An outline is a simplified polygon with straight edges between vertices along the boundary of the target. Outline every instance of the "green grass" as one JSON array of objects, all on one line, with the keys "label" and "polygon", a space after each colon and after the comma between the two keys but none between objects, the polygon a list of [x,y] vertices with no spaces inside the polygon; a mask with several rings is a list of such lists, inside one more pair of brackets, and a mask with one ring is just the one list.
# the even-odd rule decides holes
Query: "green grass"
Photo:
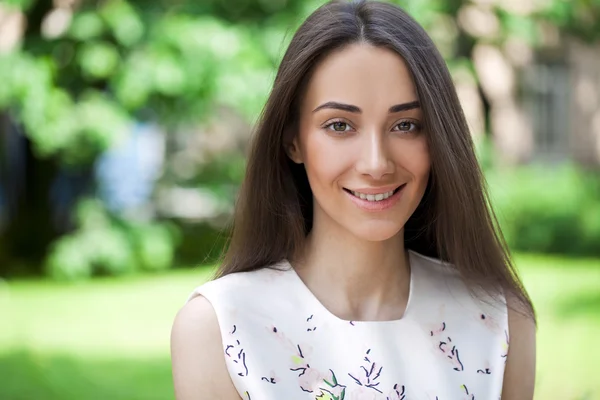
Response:
[{"label": "green grass", "polygon": [[169,353],[170,326],[175,315],[193,288],[206,280],[211,271],[206,269],[171,272],[167,275],[123,279],[104,279],[73,285],[44,282],[14,282],[0,290],[0,399],[5,400],[97,400],[173,399]]},{"label": "green grass", "polygon": [[598,364],[600,357],[600,347],[597,342],[600,337],[600,260],[574,260],[526,255],[518,257],[517,264],[520,268],[525,285],[532,298],[538,314],[536,399],[586,400],[600,399],[600,374]]},{"label": "green grass", "polygon": [[[12,282],[8,285],[0,285],[0,400],[67,400],[112,399],[116,400],[155,399],[173,399],[169,354],[169,335],[173,317],[193,288],[207,279],[210,269],[204,269],[170,272],[166,275],[121,279],[103,279],[75,285],[40,282]],[[517,263],[538,311],[538,366],[536,399],[587,400],[600,398],[600,382],[597,363],[600,358],[600,346],[596,345],[600,334],[600,260],[575,260],[527,255],[517,257]]]}]

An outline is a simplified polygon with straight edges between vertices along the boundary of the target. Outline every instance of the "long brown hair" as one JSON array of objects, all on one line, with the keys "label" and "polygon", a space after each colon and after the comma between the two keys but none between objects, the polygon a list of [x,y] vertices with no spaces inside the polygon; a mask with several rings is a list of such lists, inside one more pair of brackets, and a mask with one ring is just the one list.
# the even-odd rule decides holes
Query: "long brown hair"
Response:
[{"label": "long brown hair", "polygon": [[295,34],[282,60],[270,95],[257,126],[249,155],[246,173],[236,205],[233,229],[228,248],[215,277],[220,277],[234,272],[249,271],[267,267],[297,254],[312,226],[313,198],[304,167],[293,163],[286,154],[285,147],[295,133],[300,101],[305,87],[316,65],[332,51],[357,42],[388,48],[402,57],[412,75],[424,117],[426,133],[432,162],[429,183],[421,203],[404,228],[406,247],[425,255],[441,259],[456,268],[472,290],[482,289],[491,295],[512,294],[522,311],[533,317],[532,305],[516,273],[490,204],[483,175],[477,161],[471,137],[449,72],[443,59],[424,29],[403,10],[393,5],[372,1],[332,1],[320,7],[303,23]]}]

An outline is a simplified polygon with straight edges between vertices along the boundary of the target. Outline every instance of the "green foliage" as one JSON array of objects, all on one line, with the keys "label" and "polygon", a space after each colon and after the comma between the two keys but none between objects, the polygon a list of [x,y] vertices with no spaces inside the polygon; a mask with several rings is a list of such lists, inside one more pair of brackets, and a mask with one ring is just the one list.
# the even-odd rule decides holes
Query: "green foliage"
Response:
[{"label": "green foliage", "polygon": [[[258,0],[214,1],[181,1],[169,6],[160,1],[108,0],[97,4],[83,3],[77,8],[68,32],[61,38],[51,40],[40,37],[37,29],[30,29],[23,48],[9,55],[0,56],[0,78],[4,83],[0,89],[0,109],[12,109],[22,122],[41,156],[60,155],[70,162],[92,162],[95,156],[114,144],[119,136],[112,133],[128,118],[149,118],[170,126],[199,121],[215,104],[224,103],[241,111],[248,119],[253,120],[264,102],[273,74],[274,64],[282,54],[286,29],[300,22],[297,16],[306,14],[326,1],[290,0],[266,1]],[[565,31],[590,39],[597,38],[600,31],[600,0],[553,0],[548,2],[530,18],[507,12],[499,6],[495,8],[506,36],[517,35],[537,43],[538,21],[546,21]],[[404,7],[428,30],[435,32],[443,20],[452,20],[465,1],[415,0],[393,0]],[[94,103],[99,110],[91,114],[92,122],[106,124],[108,128],[98,132],[76,118],[80,96],[92,89],[103,96],[102,104]],[[10,0],[6,4],[43,15],[52,5],[30,0]],[[452,43],[444,43],[444,48],[453,49]],[[452,38],[451,33],[438,36]],[[450,49],[444,53],[451,58]]]},{"label": "green foliage", "polygon": [[138,271],[159,271],[172,267],[177,236],[175,231],[166,224],[152,223],[141,223],[118,219],[108,214],[99,201],[95,200],[81,201],[77,210],[77,229],[74,233],[63,236],[53,245],[46,266],[47,274],[56,280],[78,280],[100,274],[117,275],[129,274]]},{"label": "green foliage", "polygon": [[[0,88],[0,108],[14,109],[16,115],[22,122],[40,157],[45,157],[59,153],[66,161],[81,162],[92,160],[99,150],[107,148],[128,133],[130,118],[118,104],[105,93],[91,88],[85,88],[76,103],[67,90],[54,85],[53,78],[55,66],[48,58],[36,58],[24,53],[14,53],[0,58],[0,79],[3,83]],[[99,58],[95,57],[94,62]]]},{"label": "green foliage", "polygon": [[119,54],[115,46],[107,42],[100,41],[94,42],[93,41],[83,44],[81,50],[78,55],[80,68],[85,77],[91,80],[98,79],[105,79],[111,76],[119,65]]},{"label": "green foliage", "polygon": [[3,3],[7,5],[8,6],[16,8],[16,9],[25,10],[29,9],[37,0],[3,0]]},{"label": "green foliage", "polygon": [[498,15],[503,31],[502,33],[504,38],[517,37],[521,38],[528,44],[535,47],[539,42],[538,21],[535,19],[528,16],[519,15],[502,10],[498,10]]},{"label": "green foliage", "polygon": [[137,43],[142,37],[144,33],[144,25],[139,14],[128,2],[119,0],[109,0],[104,3],[100,10],[100,14],[110,29],[111,33],[118,43],[125,47],[131,46]]},{"label": "green foliage", "polygon": [[585,255],[600,256],[600,179],[597,175],[587,174],[571,165],[567,165],[549,170],[547,166],[534,166],[518,168],[509,172],[488,172],[488,179],[490,183],[493,203],[497,211],[503,231],[511,248],[518,251],[559,253],[573,255]]},{"label": "green foliage", "polygon": [[219,262],[224,250],[227,246],[230,232],[228,229],[216,227],[206,223],[197,223],[195,224],[187,224],[182,227],[180,245],[177,252],[177,260],[185,265],[207,264]]},{"label": "green foliage", "polygon": [[484,173],[492,173],[494,170],[494,166],[496,162],[496,157],[495,150],[493,142],[487,134],[478,140],[474,141],[475,149],[479,165],[480,165]]},{"label": "green foliage", "polygon": [[[0,57],[0,111],[7,111],[20,122],[40,158],[54,158],[65,164],[93,164],[98,156],[128,136],[134,120],[150,120],[161,125],[168,131],[203,121],[218,106],[228,106],[253,122],[265,101],[275,69],[296,26],[325,0],[185,0],[174,2],[158,0],[109,0],[98,2],[79,2],[67,31],[61,37],[50,39],[41,36],[39,25],[54,3],[35,0],[4,0],[3,4],[26,12],[28,27],[22,45]],[[513,173],[508,191],[504,179],[497,182],[499,202],[510,243],[519,249],[596,254],[593,241],[598,239],[597,186],[577,187],[568,172],[558,174],[565,197],[547,188],[556,183],[537,176],[544,173]],[[171,229],[155,221],[139,224],[111,215],[99,204],[84,202],[78,212],[77,229],[54,244],[45,267],[52,276],[63,279],[73,279],[100,274],[123,274],[139,270],[161,270],[171,263],[176,239]],[[498,0],[492,7],[501,22],[502,34],[498,44],[515,34],[534,46],[538,45],[540,22],[550,23],[561,32],[596,41],[600,36],[600,0],[549,0],[530,18],[507,12]],[[455,23],[457,13],[467,0],[390,0],[409,11],[431,34],[451,66],[472,69],[471,61],[466,59],[476,38],[465,38]],[[243,170],[241,158],[227,155],[225,160],[216,159],[199,169],[197,176],[182,184],[208,187],[223,198],[231,198]],[[481,152],[486,171],[492,169],[492,159],[488,146]],[[209,229],[201,237],[212,240],[217,232]],[[189,244],[189,248],[209,248],[208,242],[201,245]]]},{"label": "green foliage", "polygon": [[[0,55],[0,111],[8,111],[23,127],[38,158],[55,158],[59,164],[93,164],[98,156],[130,135],[134,120],[146,120],[160,124],[168,131],[202,122],[215,106],[226,105],[251,120],[259,113],[273,77],[274,53],[267,50],[273,47],[283,29],[270,29],[268,36],[262,33],[270,15],[283,7],[291,13],[301,2],[294,0],[280,2],[242,1],[239,7],[230,9],[221,2],[199,2],[185,1],[167,5],[160,1],[135,1],[109,0],[96,3],[82,2],[76,7],[70,26],[60,37],[50,39],[42,36],[39,24],[53,7],[52,2],[12,0],[9,5],[25,11],[29,26],[21,46]],[[100,274],[118,275],[140,270],[161,270],[172,264],[175,243],[173,230],[156,221],[138,224],[107,213],[101,205],[83,202],[75,222],[75,230],[52,244],[45,270],[56,279],[78,279]],[[211,186],[224,197],[233,195],[230,181],[217,183],[212,175],[209,183],[195,180],[194,184]],[[230,165],[215,167],[228,176],[239,166],[238,158]],[[96,209],[101,218],[94,218],[90,208]],[[253,12],[238,14],[249,6]],[[248,24],[232,24],[242,19]],[[216,170],[209,165],[204,170]]]},{"label": "green foliage", "polygon": [[[159,13],[167,11],[175,12],[180,14],[201,15],[211,15],[221,20],[241,24],[262,24],[265,20],[274,15],[283,15],[288,21],[293,19],[297,16],[297,12],[307,3],[307,0],[231,0],[227,1],[217,0],[208,0],[198,1],[188,0],[180,1],[175,4],[164,2],[141,0],[132,0],[131,3],[145,8],[152,8],[154,12]],[[315,3],[319,4],[325,3],[321,0]]]},{"label": "green foliage", "polygon": [[557,27],[563,31],[586,41],[591,42],[600,39],[600,0],[552,0],[545,3],[545,7],[538,15],[539,18]]},{"label": "green foliage", "polygon": [[150,119],[170,128],[201,121],[214,105],[221,104],[232,106],[250,119],[254,118],[265,99],[272,78],[273,62],[260,38],[260,29],[251,26],[233,25],[211,15],[190,15],[180,12],[156,14],[139,5],[120,0],[109,0],[97,6],[78,9],[68,30],[63,37],[51,40],[40,37],[28,38],[24,47],[8,54],[0,55],[0,110],[9,109],[22,122],[40,157],[57,156],[69,163],[91,163],[97,155],[118,142],[133,119]]},{"label": "green foliage", "polygon": [[70,27],[69,36],[78,41],[82,41],[82,42],[98,38],[105,33],[106,27],[102,19],[98,13],[91,11],[83,11],[76,14],[74,17]]}]

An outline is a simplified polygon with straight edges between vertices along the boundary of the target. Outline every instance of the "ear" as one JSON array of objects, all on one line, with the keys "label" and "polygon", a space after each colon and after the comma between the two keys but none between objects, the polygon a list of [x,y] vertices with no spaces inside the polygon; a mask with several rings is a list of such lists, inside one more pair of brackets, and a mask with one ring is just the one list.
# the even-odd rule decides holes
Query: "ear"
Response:
[{"label": "ear", "polygon": [[302,164],[304,162],[303,159],[299,144],[298,137],[299,136],[295,135],[290,140],[286,142],[285,147],[285,151],[288,157],[294,162],[298,164]]}]

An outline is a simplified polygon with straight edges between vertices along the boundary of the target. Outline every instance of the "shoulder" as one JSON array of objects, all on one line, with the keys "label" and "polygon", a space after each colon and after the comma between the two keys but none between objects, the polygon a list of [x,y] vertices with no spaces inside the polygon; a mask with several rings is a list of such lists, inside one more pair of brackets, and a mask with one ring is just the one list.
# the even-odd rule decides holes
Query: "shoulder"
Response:
[{"label": "shoulder", "polygon": [[502,395],[502,400],[531,400],[533,397],[535,382],[536,354],[536,326],[534,318],[525,313],[517,300],[511,296],[507,296],[509,335],[509,346],[505,370],[504,381]]},{"label": "shoulder", "polygon": [[252,292],[260,291],[273,286],[272,284],[286,271],[291,267],[286,260],[281,262],[251,271],[235,272],[207,282],[202,285],[195,288],[188,301],[199,294],[210,299],[210,296],[227,294],[229,296],[235,296],[241,294],[252,294]]},{"label": "shoulder", "polygon": [[221,349],[221,335],[216,314],[210,302],[202,296],[197,296],[184,305],[175,318],[171,333],[171,354],[175,392],[177,400],[192,400],[204,398],[215,398],[227,400],[237,400],[239,397],[229,375]]},{"label": "shoulder", "polygon": [[452,263],[445,262],[439,259],[426,256],[410,250],[410,263],[413,275],[418,277],[419,282],[429,290],[440,290],[444,292],[448,290],[455,292],[464,292],[466,288],[459,272]]},{"label": "shoulder", "polygon": [[[493,293],[467,283],[457,268],[451,263],[419,254],[411,251],[411,267],[414,271],[416,290],[429,295],[424,298],[420,296],[420,304],[428,305],[427,309],[442,304],[445,309],[445,315],[451,315],[466,328],[482,328],[483,332],[492,333],[494,337],[499,337],[504,341],[508,327],[506,301],[502,293]],[[472,332],[480,332],[476,330]]]},{"label": "shoulder", "polygon": [[252,271],[232,273],[207,282],[195,288],[188,298],[188,302],[196,297],[201,296],[208,300],[211,304],[219,318],[222,327],[228,325],[227,318],[232,317],[242,309],[250,313],[254,310],[258,311],[265,307],[265,303],[272,299],[280,298],[285,295],[287,277],[285,268],[288,264],[283,262]]},{"label": "shoulder", "polygon": [[[244,387],[238,377],[237,364],[232,364],[226,354],[225,348],[230,342],[235,331],[235,339],[250,342],[254,331],[264,324],[261,319],[264,313],[265,303],[271,301],[273,295],[285,290],[285,285],[278,285],[279,279],[285,271],[277,268],[285,266],[285,262],[249,272],[236,272],[207,282],[195,288],[175,318],[171,333],[171,353],[175,391],[177,400],[192,400],[210,398],[229,400],[239,400]],[[236,329],[236,326],[243,327],[248,329]]]},{"label": "shoulder", "polygon": [[417,268],[425,269],[432,273],[442,274],[446,276],[452,276],[459,277],[458,272],[452,263],[445,262],[439,259],[430,257],[416,252],[412,250],[409,250],[409,253],[411,264],[416,264]]}]

